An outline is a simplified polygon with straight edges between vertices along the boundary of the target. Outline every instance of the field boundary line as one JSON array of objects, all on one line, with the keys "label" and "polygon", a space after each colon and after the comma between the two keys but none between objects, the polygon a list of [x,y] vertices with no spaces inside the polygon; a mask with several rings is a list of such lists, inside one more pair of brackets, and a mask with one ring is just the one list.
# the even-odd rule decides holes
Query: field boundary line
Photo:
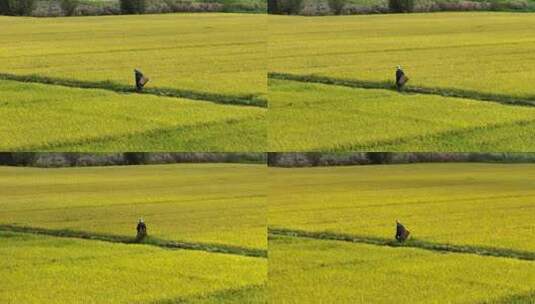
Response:
[{"label": "field boundary line", "polygon": [[212,299],[218,297],[230,295],[234,295],[255,289],[264,288],[266,285],[254,284],[246,285],[241,287],[225,289],[220,290],[216,291],[203,295],[192,295],[188,297],[181,297],[169,299],[160,299],[150,303],[152,304],[180,304],[191,303],[192,300],[203,300]]},{"label": "field boundary line", "polygon": [[[492,102],[516,106],[522,106],[535,107],[535,95],[524,98],[520,98],[507,95],[480,92],[476,91],[453,88],[425,87],[418,87],[408,86],[403,89],[403,93],[411,93],[440,96],[448,98],[459,98],[480,101]],[[369,89],[397,90],[393,82],[386,81],[374,81],[351,79],[345,79],[313,75],[304,75],[284,73],[275,72],[271,72],[267,74],[269,79],[285,80],[319,84],[340,86],[352,88]]]},{"label": "field boundary line", "polygon": [[111,91],[118,93],[131,94],[142,94],[162,97],[181,98],[209,102],[226,105],[247,106],[267,108],[268,101],[253,94],[243,95],[229,95],[170,88],[146,88],[141,92],[136,92],[134,85],[130,86],[110,81],[85,81],[51,77],[36,75],[17,75],[5,73],[0,73],[0,80],[18,81],[19,82],[61,86],[65,87],[83,89],[99,89]]},{"label": "field boundary line", "polygon": [[535,252],[480,246],[469,246],[437,243],[414,239],[410,239],[404,243],[400,243],[396,240],[370,236],[362,236],[342,233],[324,232],[316,232],[301,230],[281,228],[270,228],[268,230],[269,235],[274,235],[325,240],[341,241],[345,242],[358,243],[381,246],[404,248],[414,248],[449,253],[471,254],[475,255],[497,257],[508,258],[531,261],[535,261]]},{"label": "field boundary line", "polygon": [[261,258],[267,258],[267,250],[220,244],[204,243],[195,243],[189,242],[164,240],[152,237],[147,238],[141,242],[136,241],[135,237],[119,235],[96,233],[64,229],[51,229],[35,227],[12,225],[4,224],[0,224],[0,231],[35,234],[66,238],[75,238],[108,242],[113,243],[147,245],[170,249],[178,249],[204,251],[214,253],[228,254]]},{"label": "field boundary line", "polygon": [[535,290],[532,290],[532,291],[524,293],[519,293],[508,296],[503,297],[496,300],[492,300],[479,302],[476,304],[513,304],[511,303],[518,304],[529,304],[534,303],[535,297]]},{"label": "field boundary line", "polygon": [[[522,120],[485,126],[478,126],[467,128],[448,130],[425,135],[417,135],[401,137],[388,140],[377,141],[372,143],[356,144],[352,144],[344,146],[339,146],[334,149],[327,147],[323,149],[315,149],[313,150],[330,151],[345,151],[352,150],[350,151],[363,150],[372,150],[380,148],[381,152],[384,146],[397,145],[404,144],[412,140],[425,140],[431,138],[438,138],[448,136],[460,136],[483,130],[487,130],[488,131],[510,126],[524,126],[535,122],[535,118],[531,120]],[[461,152],[460,150],[455,152]]]}]

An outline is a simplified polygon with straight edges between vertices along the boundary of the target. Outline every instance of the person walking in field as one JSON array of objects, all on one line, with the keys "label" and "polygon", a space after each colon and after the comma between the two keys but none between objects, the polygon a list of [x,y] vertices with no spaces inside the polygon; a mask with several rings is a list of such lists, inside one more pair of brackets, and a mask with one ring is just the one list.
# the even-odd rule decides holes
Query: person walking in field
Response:
[{"label": "person walking in field", "polygon": [[396,222],[396,233],[395,237],[399,242],[403,242],[408,239],[408,238],[410,234],[409,230],[407,230],[397,219]]},{"label": "person walking in field", "polygon": [[136,88],[137,92],[141,92],[143,89],[143,88],[149,80],[149,78],[145,76],[144,75],[140,70],[136,69],[134,70],[135,76]]},{"label": "person walking in field", "polygon": [[396,75],[396,86],[398,91],[401,91],[406,83],[409,79],[405,74],[400,65],[397,66]]},{"label": "person walking in field", "polygon": [[137,240],[140,241],[144,239],[146,237],[147,233],[147,228],[145,223],[144,222],[143,218],[140,218],[138,222],[136,230],[137,230]]}]

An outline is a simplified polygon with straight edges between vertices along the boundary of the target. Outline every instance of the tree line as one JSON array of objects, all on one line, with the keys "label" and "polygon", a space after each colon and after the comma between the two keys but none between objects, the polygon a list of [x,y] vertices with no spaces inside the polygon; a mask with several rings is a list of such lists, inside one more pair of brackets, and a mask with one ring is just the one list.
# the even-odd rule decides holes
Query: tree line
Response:
[{"label": "tree line", "polygon": [[[268,0],[268,14],[279,14],[292,15],[299,14],[306,0]],[[404,13],[413,12],[415,7],[415,0],[388,0],[388,8],[390,12],[397,13]],[[351,3],[347,0],[327,0],[327,4],[330,10],[333,14],[340,15],[344,13],[344,7]]]},{"label": "tree line", "polygon": [[373,165],[420,163],[441,162],[439,163],[452,162],[489,162],[512,163],[535,163],[535,153],[415,153],[371,152],[326,153],[312,152],[307,153],[269,153],[268,158],[268,165],[272,167],[304,167],[327,166]]},{"label": "tree line", "polygon": [[261,0],[104,0],[98,1],[76,0],[0,0],[0,15],[25,16],[35,16],[46,17],[50,16],[101,15],[132,14],[157,13],[186,12],[266,12],[266,4]]},{"label": "tree line", "polygon": [[67,167],[100,166],[135,165],[158,164],[185,163],[257,163],[262,164],[266,163],[266,157],[265,153],[140,153],[136,152],[116,153],[45,153],[35,152],[13,153],[0,153],[0,166],[54,167]]},{"label": "tree line", "polygon": [[[0,14],[18,16],[30,16],[35,8],[38,1],[36,0],[0,0]],[[126,14],[139,14],[144,12],[146,7],[146,0],[120,0],[121,13]],[[66,16],[74,15],[74,13],[81,2],[80,0],[58,0],[61,8]]]}]

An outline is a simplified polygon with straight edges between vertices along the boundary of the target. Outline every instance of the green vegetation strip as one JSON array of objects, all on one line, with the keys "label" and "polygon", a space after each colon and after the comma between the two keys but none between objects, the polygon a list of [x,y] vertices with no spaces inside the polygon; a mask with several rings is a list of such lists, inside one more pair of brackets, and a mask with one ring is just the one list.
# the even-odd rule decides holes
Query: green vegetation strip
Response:
[{"label": "green vegetation strip", "polygon": [[[535,106],[535,96],[530,96],[526,99],[521,99],[506,95],[500,94],[487,93],[469,90],[453,88],[421,87],[416,87],[408,86],[403,89],[404,92],[432,95],[438,95],[446,97],[463,98],[482,101],[486,101],[519,106]],[[376,81],[349,79],[345,79],[329,77],[313,75],[301,75],[285,73],[271,72],[267,74],[270,79],[288,80],[341,86],[353,88],[370,89],[379,89],[396,90],[394,83],[387,81]]]},{"label": "green vegetation strip", "polygon": [[268,228],[269,235],[278,235],[296,237],[331,240],[359,243],[382,246],[397,247],[403,247],[418,248],[426,250],[459,253],[487,256],[501,257],[518,259],[522,260],[535,261],[535,252],[522,251],[518,250],[506,249],[478,246],[464,246],[436,243],[415,239],[410,239],[404,243],[400,243],[392,239],[378,238],[380,237],[361,236],[341,233],[321,232],[317,232],[280,228]]},{"label": "green vegetation strip", "polygon": [[[221,94],[201,92],[196,91],[170,88],[146,88],[137,94],[146,94],[169,97],[185,98],[194,100],[207,101],[221,104],[247,106],[263,107],[267,108],[267,100],[253,95],[241,95],[237,96]],[[17,75],[5,73],[0,73],[0,80],[7,80],[31,83],[36,83],[86,89],[101,89],[108,90],[120,93],[136,93],[134,86],[129,86],[111,81],[86,81],[42,76],[38,75]]]},{"label": "green vegetation strip", "polygon": [[77,238],[127,244],[140,244],[156,246],[171,249],[175,249],[196,250],[217,253],[229,254],[245,256],[267,258],[267,251],[265,250],[226,245],[202,243],[183,242],[163,240],[151,237],[147,238],[141,242],[137,242],[135,238],[124,236],[108,234],[94,233],[64,229],[58,230],[24,226],[8,225],[0,225],[0,231],[4,231],[36,234],[69,238]]}]

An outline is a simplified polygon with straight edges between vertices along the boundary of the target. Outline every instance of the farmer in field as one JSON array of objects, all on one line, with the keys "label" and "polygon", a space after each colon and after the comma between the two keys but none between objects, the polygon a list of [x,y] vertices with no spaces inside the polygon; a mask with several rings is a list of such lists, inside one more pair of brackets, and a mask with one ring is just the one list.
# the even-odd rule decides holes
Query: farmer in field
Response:
[{"label": "farmer in field", "polygon": [[408,78],[405,74],[401,67],[401,66],[398,65],[396,72],[396,86],[398,91],[401,91],[403,88],[405,84],[409,79]]},{"label": "farmer in field", "polygon": [[137,240],[140,241],[144,239],[146,237],[147,233],[147,228],[145,223],[144,222],[143,218],[140,218],[137,225]]},{"label": "farmer in field", "polygon": [[136,89],[139,93],[140,92],[144,89],[143,88],[149,80],[149,78],[145,77],[143,73],[140,71],[136,69],[134,70],[135,74]]},{"label": "farmer in field", "polygon": [[396,222],[396,234],[395,238],[400,242],[404,242],[407,238],[408,239],[410,233],[397,219]]}]

